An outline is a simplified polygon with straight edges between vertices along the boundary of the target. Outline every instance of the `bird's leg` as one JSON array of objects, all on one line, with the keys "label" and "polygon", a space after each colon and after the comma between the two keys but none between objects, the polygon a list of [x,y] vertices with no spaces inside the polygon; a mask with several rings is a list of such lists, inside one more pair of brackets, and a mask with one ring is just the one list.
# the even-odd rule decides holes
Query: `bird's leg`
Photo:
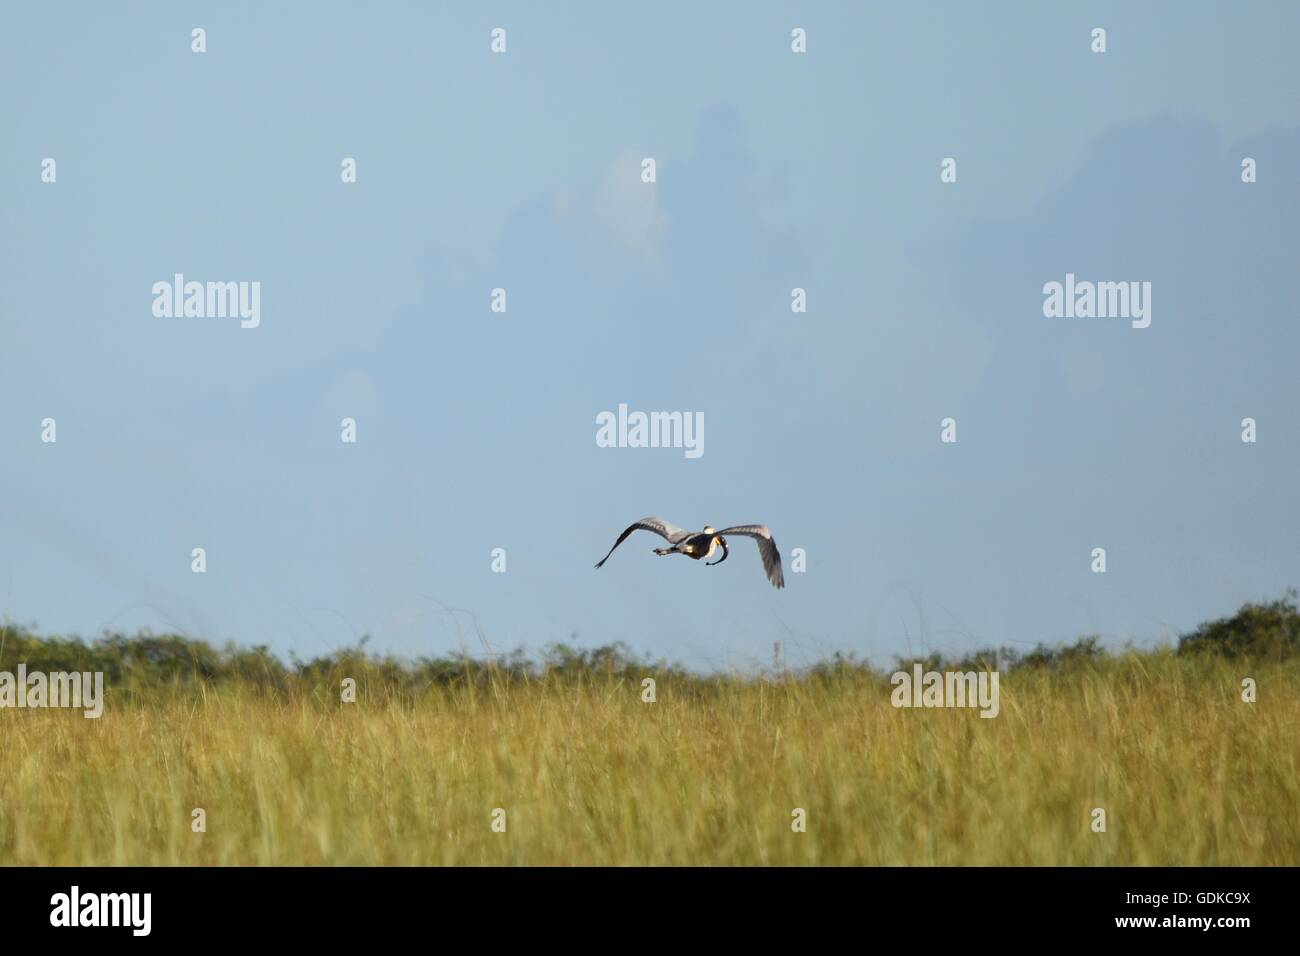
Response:
[{"label": "bird's leg", "polygon": [[711,566],[719,564],[726,560],[729,554],[725,539],[718,537],[717,542],[722,546],[722,555],[718,560],[711,562],[706,562],[706,565]]},{"label": "bird's leg", "polygon": [[654,548],[654,553],[661,556],[673,553],[674,548]]}]

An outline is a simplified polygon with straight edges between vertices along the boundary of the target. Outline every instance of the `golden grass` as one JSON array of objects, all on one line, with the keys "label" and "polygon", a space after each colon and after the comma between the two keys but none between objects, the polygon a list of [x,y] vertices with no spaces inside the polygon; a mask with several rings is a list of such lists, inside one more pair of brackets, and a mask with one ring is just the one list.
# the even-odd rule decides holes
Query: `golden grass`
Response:
[{"label": "golden grass", "polygon": [[[477,688],[432,688],[416,698],[363,692],[355,705],[322,695],[280,699],[239,685],[136,699],[111,691],[101,720],[61,711],[0,710],[0,864],[796,864],[1272,865],[1300,863],[1300,672],[1294,667],[1251,668],[1157,654],[1131,655],[1064,676],[1024,670],[1002,674],[1000,716],[982,720],[976,711],[894,709],[886,682],[861,673],[780,682],[659,678],[657,703],[645,704],[636,681],[547,679]],[[1247,705],[1239,695],[1243,675],[1259,681],[1259,702]],[[1107,833],[1089,829],[1094,806],[1107,810]],[[206,809],[207,832],[190,831],[194,807]],[[791,812],[807,811],[807,833],[792,833]],[[507,833],[492,832],[491,813],[506,809]]]}]

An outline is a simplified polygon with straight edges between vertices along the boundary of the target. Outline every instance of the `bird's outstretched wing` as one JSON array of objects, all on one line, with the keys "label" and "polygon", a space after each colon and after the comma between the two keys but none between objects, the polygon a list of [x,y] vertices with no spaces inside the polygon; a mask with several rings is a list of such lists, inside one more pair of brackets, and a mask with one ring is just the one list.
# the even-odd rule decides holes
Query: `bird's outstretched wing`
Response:
[{"label": "bird's outstretched wing", "polygon": [[654,532],[674,544],[688,536],[688,532],[658,517],[647,517],[636,522],[623,531],[604,558],[594,566],[599,569],[617,547],[636,530],[645,530]]},{"label": "bird's outstretched wing", "polygon": [[716,533],[721,536],[738,535],[751,537],[756,540],[766,575],[772,585],[779,589],[784,587],[784,579],[780,555],[769,528],[764,525],[742,525],[721,529]]}]

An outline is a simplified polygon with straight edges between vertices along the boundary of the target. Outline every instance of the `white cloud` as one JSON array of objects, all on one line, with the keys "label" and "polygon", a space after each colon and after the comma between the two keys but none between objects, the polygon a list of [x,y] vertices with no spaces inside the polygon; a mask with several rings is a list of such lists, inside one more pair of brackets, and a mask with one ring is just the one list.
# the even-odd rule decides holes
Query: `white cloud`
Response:
[{"label": "white cloud", "polygon": [[642,183],[640,173],[641,156],[628,152],[619,156],[609,169],[593,197],[593,208],[596,220],[613,240],[634,256],[655,265],[659,263],[659,241],[669,222],[659,207],[656,184]]}]

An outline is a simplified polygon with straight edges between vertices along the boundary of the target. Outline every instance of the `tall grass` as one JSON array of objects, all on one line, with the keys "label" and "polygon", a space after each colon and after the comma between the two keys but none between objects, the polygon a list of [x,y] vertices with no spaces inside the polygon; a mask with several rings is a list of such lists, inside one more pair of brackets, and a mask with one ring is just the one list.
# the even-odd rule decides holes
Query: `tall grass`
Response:
[{"label": "tall grass", "polygon": [[[1024,666],[1002,674],[1000,716],[982,719],[976,710],[893,708],[886,678],[861,667],[829,667],[790,679],[703,678],[656,669],[657,702],[644,704],[636,668],[526,671],[488,668],[482,677],[411,686],[363,679],[356,703],[342,703],[334,672],[310,689],[284,689],[250,680],[178,682],[141,691],[115,685],[98,721],[64,711],[0,710],[0,864],[1210,864],[1300,864],[1300,669],[1295,662],[1250,665],[1220,657],[1159,652],[1094,659],[1065,670]],[[1258,702],[1241,701],[1241,679],[1258,681]],[[1092,809],[1106,809],[1107,832],[1092,832]],[[206,810],[206,833],[191,832],[193,808]],[[806,810],[807,832],[792,832],[793,809]],[[491,830],[493,809],[506,810],[506,833]]]}]

